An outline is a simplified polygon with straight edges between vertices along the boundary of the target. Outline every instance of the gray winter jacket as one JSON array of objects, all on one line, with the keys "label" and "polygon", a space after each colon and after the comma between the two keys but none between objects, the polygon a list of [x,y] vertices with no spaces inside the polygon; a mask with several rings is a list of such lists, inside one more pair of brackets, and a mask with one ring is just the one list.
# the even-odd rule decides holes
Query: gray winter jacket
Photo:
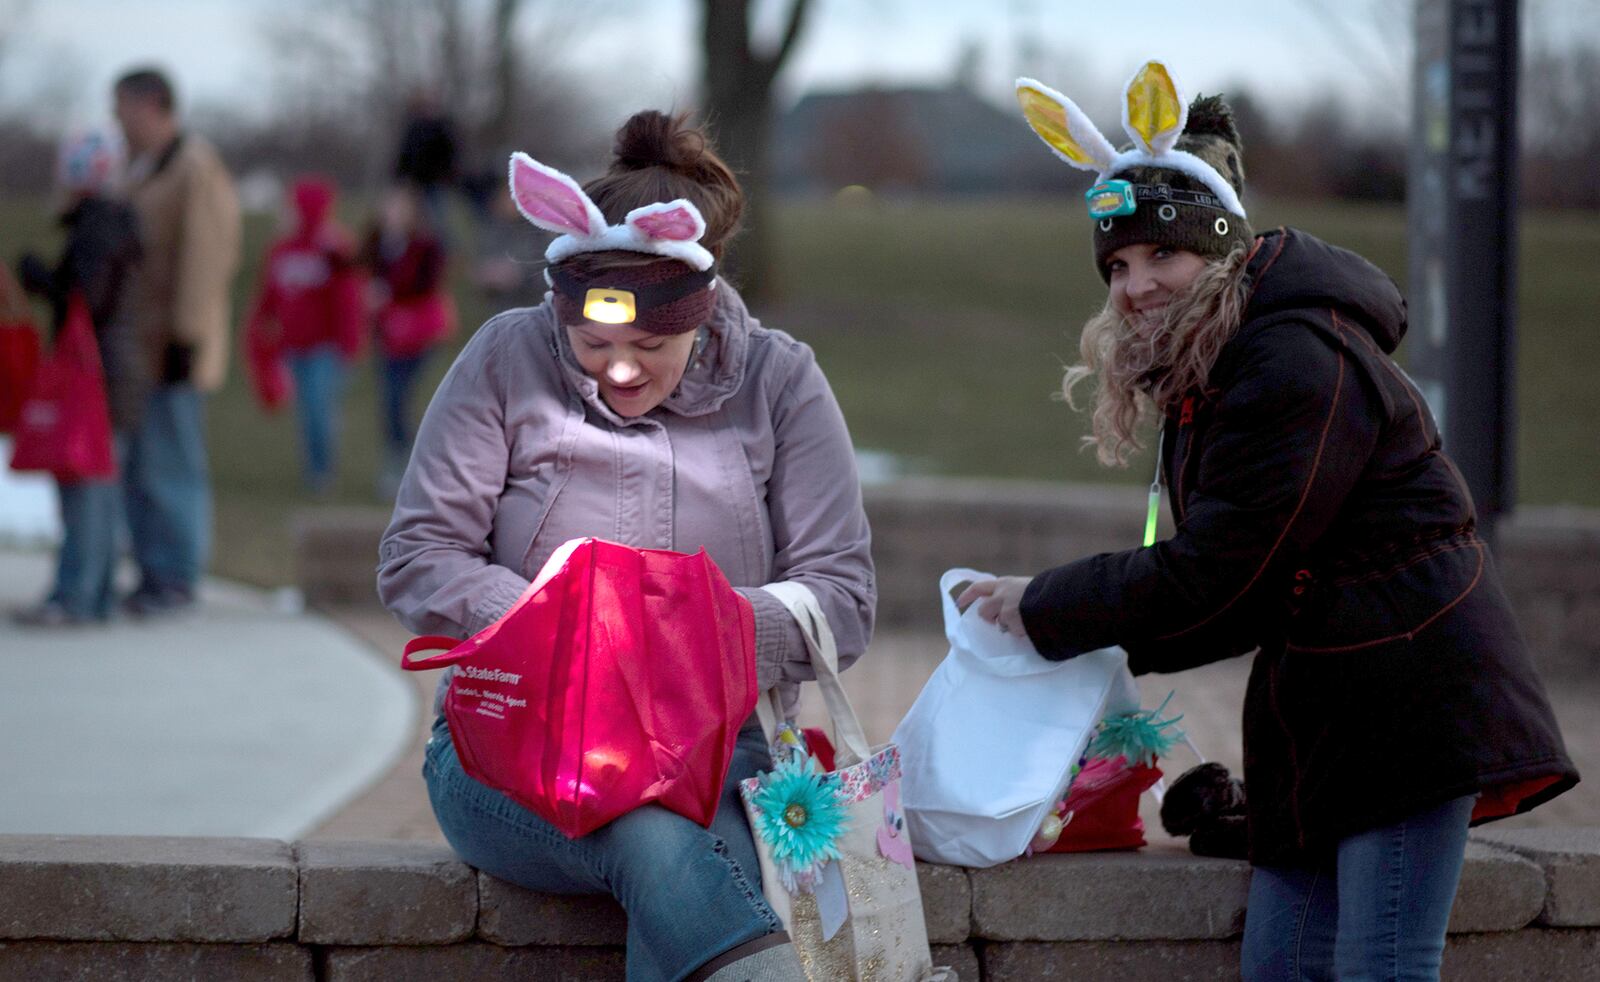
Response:
[{"label": "gray winter jacket", "polygon": [[[803,641],[786,608],[758,587],[768,582],[796,580],[814,591],[836,636],[842,667],[863,653],[871,637],[876,595],[868,532],[850,439],[835,399],[809,348],[780,331],[762,329],[733,289],[721,281],[706,340],[674,394],[641,418],[619,418],[600,399],[596,382],[581,370],[548,300],[539,307],[510,310],[486,322],[462,351],[428,406],[380,551],[378,590],[383,603],[412,631],[467,638],[507,612],[556,547],[572,537],[593,536],[635,546],[692,552],[702,547],[755,609],[758,681],[763,687],[813,678]],[[797,686],[787,684],[784,704],[793,706]]]}]

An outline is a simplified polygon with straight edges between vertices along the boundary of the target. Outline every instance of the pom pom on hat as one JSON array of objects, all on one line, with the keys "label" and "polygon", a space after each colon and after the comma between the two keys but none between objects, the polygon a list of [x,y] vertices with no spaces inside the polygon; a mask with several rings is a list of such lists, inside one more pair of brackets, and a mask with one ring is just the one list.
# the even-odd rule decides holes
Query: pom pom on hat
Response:
[{"label": "pom pom on hat", "polygon": [[99,193],[109,190],[120,174],[123,160],[122,141],[108,129],[90,128],[72,131],[61,140],[58,150],[56,179],[59,187],[72,192]]}]

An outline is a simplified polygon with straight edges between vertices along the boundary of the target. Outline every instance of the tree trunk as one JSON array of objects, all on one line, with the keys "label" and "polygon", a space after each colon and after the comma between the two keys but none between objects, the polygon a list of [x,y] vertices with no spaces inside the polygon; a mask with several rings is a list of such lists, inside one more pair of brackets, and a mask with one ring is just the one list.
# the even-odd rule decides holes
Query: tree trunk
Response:
[{"label": "tree trunk", "polygon": [[783,35],[774,51],[763,54],[752,49],[749,26],[749,0],[702,0],[704,56],[705,118],[719,152],[740,177],[747,197],[744,232],[725,256],[724,269],[747,297],[754,299],[770,298],[777,293],[772,262],[768,181],[772,86],[803,28],[810,0],[792,0]]}]

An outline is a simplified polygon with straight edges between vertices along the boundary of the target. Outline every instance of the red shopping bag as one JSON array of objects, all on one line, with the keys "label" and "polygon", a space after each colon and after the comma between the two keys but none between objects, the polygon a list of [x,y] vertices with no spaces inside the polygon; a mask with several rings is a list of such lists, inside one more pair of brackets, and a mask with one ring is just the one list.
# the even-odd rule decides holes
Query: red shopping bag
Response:
[{"label": "red shopping bag", "polygon": [[1141,848],[1146,844],[1143,821],[1138,814],[1140,795],[1162,777],[1161,769],[1140,763],[1129,767],[1125,758],[1090,758],[1073,781],[1064,805],[1069,816],[1057,841],[1044,852],[1070,852]]},{"label": "red shopping bag", "polygon": [[[738,732],[756,703],[753,612],[703,550],[695,555],[630,547],[588,537],[563,544],[507,615],[466,641],[425,636],[408,643],[402,666],[413,671],[458,664],[443,707],[465,773],[506,794],[576,839],[642,804],[655,802],[708,828],[714,818]],[[416,652],[447,647],[447,653],[418,659]]]},{"label": "red shopping bag", "polygon": [[70,300],[65,323],[48,355],[44,359],[19,413],[11,468],[18,471],[49,471],[63,482],[116,476],[107,399],[101,363],[87,307],[82,297],[75,294]]},{"label": "red shopping bag", "polygon": [[33,383],[39,362],[39,338],[31,322],[19,319],[0,320],[0,432],[14,432],[24,400]]}]

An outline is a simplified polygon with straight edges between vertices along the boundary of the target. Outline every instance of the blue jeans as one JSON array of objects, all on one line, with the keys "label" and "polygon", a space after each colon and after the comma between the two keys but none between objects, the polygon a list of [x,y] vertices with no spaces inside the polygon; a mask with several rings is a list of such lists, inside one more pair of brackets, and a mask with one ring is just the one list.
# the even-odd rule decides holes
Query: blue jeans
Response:
[{"label": "blue jeans", "polygon": [[404,461],[409,455],[413,436],[411,418],[408,410],[411,394],[416,378],[427,358],[427,353],[405,357],[384,356],[382,366],[383,431],[390,461]]},{"label": "blue jeans", "polygon": [[110,615],[114,598],[113,581],[117,557],[118,531],[122,514],[121,489],[116,479],[101,479],[57,483],[64,536],[58,556],[56,579],[48,600],[61,607],[74,618],[102,620]]},{"label": "blue jeans", "polygon": [[334,345],[322,345],[309,350],[290,353],[286,360],[294,381],[297,420],[300,431],[303,473],[306,485],[313,490],[325,490],[332,483],[340,419],[340,405],[346,374],[341,357]]},{"label": "blue jeans", "polygon": [[141,573],[140,592],[193,595],[209,553],[212,509],[203,420],[203,395],[190,384],[158,385],[147,397],[138,427],[129,433],[123,477],[124,499],[134,556]]},{"label": "blue jeans", "polygon": [[1476,796],[1466,796],[1418,813],[1398,823],[1354,835],[1339,842],[1334,862],[1326,867],[1301,869],[1258,867],[1252,873],[1242,953],[1242,969],[1245,982],[1279,982],[1283,980],[1406,980],[1438,980],[1446,930],[1462,867],[1469,820]]},{"label": "blue jeans", "polygon": [[612,894],[628,913],[627,978],[632,982],[680,979],[726,950],[780,930],[781,923],[762,897],[759,867],[752,835],[736,789],[737,782],[771,765],[762,734],[754,728],[741,732],[715,820],[710,830],[656,805],[642,806],[581,838],[571,840],[535,814],[464,774],[442,716],[435,724],[423,770],[434,812],[451,847],[467,864],[534,891],[565,894]]}]

